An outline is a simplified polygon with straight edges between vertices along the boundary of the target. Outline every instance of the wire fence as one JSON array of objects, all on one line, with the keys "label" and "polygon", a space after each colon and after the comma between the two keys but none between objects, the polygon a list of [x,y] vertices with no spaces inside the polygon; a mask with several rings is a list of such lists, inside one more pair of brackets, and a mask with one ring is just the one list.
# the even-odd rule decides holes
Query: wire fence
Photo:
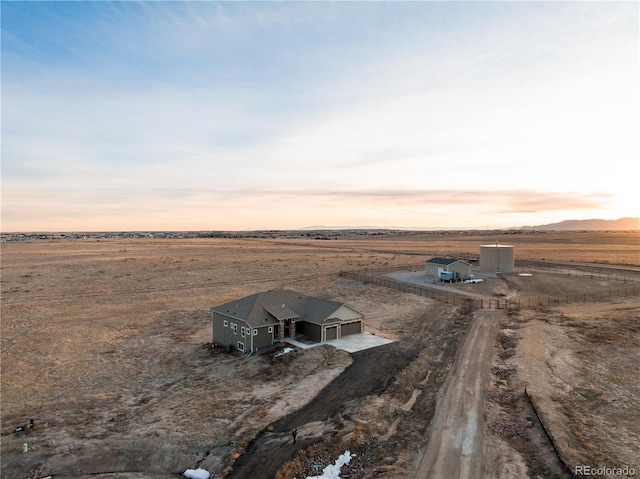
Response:
[{"label": "wire fence", "polygon": [[355,272],[341,271],[338,275],[358,281],[372,284],[377,286],[381,286],[407,293],[414,294],[457,306],[470,306],[473,299],[463,294],[434,290],[427,287],[404,282],[387,277],[360,272]]},{"label": "wire fence", "polygon": [[553,449],[564,468],[574,477],[575,477],[573,473],[574,469],[570,465],[566,456],[563,452],[549,425],[553,423],[546,418],[534,397],[525,387],[524,393],[528,400],[545,433],[551,444]]},{"label": "wire fence", "polygon": [[631,271],[627,272],[621,271],[597,271],[589,270],[586,266],[584,269],[555,266],[529,265],[525,264],[515,268],[519,271],[557,274],[574,277],[578,277],[603,280],[625,284],[629,283],[634,284],[640,284],[640,275]]},{"label": "wire fence", "polygon": [[589,293],[566,294],[539,296],[528,296],[505,300],[505,303],[509,303],[505,307],[521,308],[559,305],[564,304],[585,303],[589,302],[594,303],[604,302],[622,298],[638,296],[640,293],[640,286],[630,286],[621,288]]},{"label": "wire fence", "polygon": [[[640,286],[634,285],[588,293],[528,296],[512,298],[496,298],[473,296],[467,294],[440,290],[420,285],[405,282],[381,275],[381,270],[361,272],[353,271],[341,271],[339,275],[346,278],[421,296],[457,306],[473,309],[516,309],[590,302],[594,303],[614,300],[618,298],[632,297],[640,294]],[[545,272],[553,272],[561,275],[564,270],[569,276],[580,276],[604,279],[596,274],[589,276],[589,272],[564,268],[552,271],[545,268]],[[418,271],[414,266],[404,268],[392,268],[396,271],[400,269]],[[608,275],[610,281],[612,275]]]}]

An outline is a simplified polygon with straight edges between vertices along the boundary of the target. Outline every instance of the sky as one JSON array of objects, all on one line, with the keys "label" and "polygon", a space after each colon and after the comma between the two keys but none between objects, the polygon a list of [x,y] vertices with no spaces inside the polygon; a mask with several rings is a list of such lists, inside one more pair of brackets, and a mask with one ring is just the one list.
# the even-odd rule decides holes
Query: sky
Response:
[{"label": "sky", "polygon": [[1,1],[1,154],[2,232],[34,231],[219,230],[292,229],[315,225],[483,229],[545,224],[564,220],[640,216],[637,166],[640,155],[640,2],[540,2],[536,1],[412,2],[17,2]]}]

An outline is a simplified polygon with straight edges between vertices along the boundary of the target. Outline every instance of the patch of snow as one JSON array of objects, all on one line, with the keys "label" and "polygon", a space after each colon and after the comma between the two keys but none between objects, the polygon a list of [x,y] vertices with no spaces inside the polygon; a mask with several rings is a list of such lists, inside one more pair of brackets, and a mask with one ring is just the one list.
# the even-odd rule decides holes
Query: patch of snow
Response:
[{"label": "patch of snow", "polygon": [[526,277],[533,276],[533,274],[529,273],[519,273],[518,276]]},{"label": "patch of snow", "polygon": [[469,279],[464,281],[466,283],[476,283],[483,282],[483,279]]},{"label": "patch of snow", "polygon": [[345,453],[341,454],[333,465],[330,465],[323,469],[323,474],[320,476],[309,476],[305,479],[340,479],[340,470],[343,465],[348,464],[353,456],[348,449]]},{"label": "patch of snow", "polygon": [[279,354],[274,355],[274,357],[278,357],[282,355],[287,354],[293,351],[295,349],[290,347],[285,347],[282,352],[278,353]]},{"label": "patch of snow", "polygon": [[201,468],[199,468],[195,470],[193,469],[187,469],[183,474],[185,478],[190,479],[209,479],[211,475],[209,472]]}]

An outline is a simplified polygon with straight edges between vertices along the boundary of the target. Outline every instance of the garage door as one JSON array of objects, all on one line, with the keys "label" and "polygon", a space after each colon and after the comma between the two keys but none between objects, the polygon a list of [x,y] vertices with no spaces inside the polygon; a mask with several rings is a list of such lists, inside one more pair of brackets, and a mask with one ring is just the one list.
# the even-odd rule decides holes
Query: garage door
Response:
[{"label": "garage door", "polygon": [[358,334],[362,332],[362,321],[355,321],[355,322],[343,324],[341,326],[341,335],[342,337],[353,334]]},{"label": "garage door", "polygon": [[330,340],[338,338],[337,337],[337,326],[330,326],[332,327],[328,327],[325,329],[326,333],[326,340]]}]

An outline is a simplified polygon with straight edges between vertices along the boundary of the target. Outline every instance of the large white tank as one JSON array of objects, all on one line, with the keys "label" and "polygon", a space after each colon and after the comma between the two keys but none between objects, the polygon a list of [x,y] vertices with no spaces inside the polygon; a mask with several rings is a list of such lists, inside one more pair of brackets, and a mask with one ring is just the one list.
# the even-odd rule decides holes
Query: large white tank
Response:
[{"label": "large white tank", "polygon": [[480,248],[480,270],[486,272],[494,272],[502,273],[514,271],[514,247],[509,245],[503,245],[497,243],[490,245],[482,245]]}]

